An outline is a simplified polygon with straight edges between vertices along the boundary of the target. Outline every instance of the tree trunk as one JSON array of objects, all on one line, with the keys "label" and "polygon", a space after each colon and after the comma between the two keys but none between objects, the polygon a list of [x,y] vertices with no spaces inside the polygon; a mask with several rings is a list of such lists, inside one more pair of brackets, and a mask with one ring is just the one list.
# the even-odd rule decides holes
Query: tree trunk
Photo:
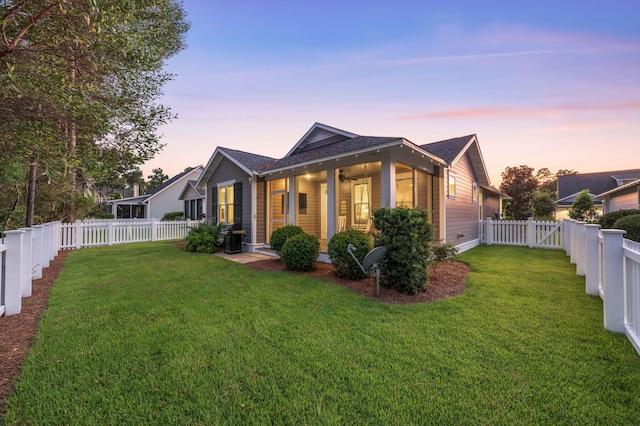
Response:
[{"label": "tree trunk", "polygon": [[29,165],[29,176],[27,194],[27,209],[26,216],[25,227],[32,227],[34,223],[35,196],[36,191],[37,173],[37,158],[32,158],[32,159]]}]

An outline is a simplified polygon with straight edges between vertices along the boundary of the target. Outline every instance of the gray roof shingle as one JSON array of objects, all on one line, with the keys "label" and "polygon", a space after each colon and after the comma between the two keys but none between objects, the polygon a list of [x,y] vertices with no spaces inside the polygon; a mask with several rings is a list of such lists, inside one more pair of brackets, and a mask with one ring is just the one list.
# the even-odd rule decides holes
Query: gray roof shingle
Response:
[{"label": "gray roof shingle", "polygon": [[475,135],[466,135],[468,136],[459,137],[436,142],[426,144],[419,146],[423,149],[441,158],[450,163],[456,158],[468,143]]},{"label": "gray roof shingle", "polygon": [[223,151],[227,154],[232,157],[247,168],[252,171],[258,171],[262,168],[275,161],[277,159],[256,154],[250,153],[243,151],[220,147],[219,149]]},{"label": "gray roof shingle", "polygon": [[[628,180],[625,183],[631,180],[640,178],[640,169],[630,169],[632,170],[612,171],[588,173],[560,176],[558,179],[558,200],[568,197],[586,189],[593,195],[604,193],[619,186],[615,178]],[[570,200],[566,200],[569,205],[573,202]]]}]

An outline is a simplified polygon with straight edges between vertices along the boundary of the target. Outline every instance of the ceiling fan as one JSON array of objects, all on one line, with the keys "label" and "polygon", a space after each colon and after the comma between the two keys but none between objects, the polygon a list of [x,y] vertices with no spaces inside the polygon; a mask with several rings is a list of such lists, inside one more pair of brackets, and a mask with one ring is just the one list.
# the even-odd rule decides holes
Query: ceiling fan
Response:
[{"label": "ceiling fan", "polygon": [[347,180],[357,180],[357,178],[349,177],[347,177],[342,169],[340,169],[339,172],[339,178],[340,182],[344,182]]}]

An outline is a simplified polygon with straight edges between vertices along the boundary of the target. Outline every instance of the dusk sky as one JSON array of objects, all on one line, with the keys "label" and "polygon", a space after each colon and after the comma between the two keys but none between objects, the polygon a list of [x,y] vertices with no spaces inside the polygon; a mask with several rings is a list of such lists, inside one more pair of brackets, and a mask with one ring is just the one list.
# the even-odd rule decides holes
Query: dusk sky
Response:
[{"label": "dusk sky", "polygon": [[157,157],[142,167],[145,178],[158,166],[171,177],[189,166],[205,165],[218,145],[278,158],[283,157],[316,121],[365,136],[398,136],[420,144],[476,133],[493,186],[499,186],[504,167],[526,165],[534,168],[573,169],[582,173],[623,169],[640,168],[640,0],[471,1],[332,1],[210,1],[184,0],[184,6],[192,26],[187,38],[188,48],[169,61],[168,68],[177,78],[166,86],[163,102],[180,117],[160,130],[167,145]]}]

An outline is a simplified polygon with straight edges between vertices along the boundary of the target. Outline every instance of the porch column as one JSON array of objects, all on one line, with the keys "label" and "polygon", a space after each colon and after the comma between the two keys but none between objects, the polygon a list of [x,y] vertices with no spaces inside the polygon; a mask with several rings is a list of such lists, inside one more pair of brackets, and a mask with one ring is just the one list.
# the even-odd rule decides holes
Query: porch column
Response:
[{"label": "porch column", "polygon": [[337,195],[335,173],[335,168],[328,168],[327,171],[327,242],[336,232],[336,205]]},{"label": "porch column", "polygon": [[253,246],[257,243],[257,196],[258,198],[257,191],[258,188],[257,183],[258,177],[254,175],[248,179],[251,187],[251,235],[249,243]]},{"label": "porch column", "polygon": [[382,206],[385,207],[394,208],[396,204],[396,194],[395,190],[396,188],[395,184],[396,168],[395,162],[388,158],[384,158],[381,162],[381,192]]},{"label": "porch column", "polygon": [[294,175],[289,178],[288,208],[288,214],[289,218],[288,225],[296,225],[296,218],[297,206],[296,199],[297,191],[295,183],[296,180]]}]

